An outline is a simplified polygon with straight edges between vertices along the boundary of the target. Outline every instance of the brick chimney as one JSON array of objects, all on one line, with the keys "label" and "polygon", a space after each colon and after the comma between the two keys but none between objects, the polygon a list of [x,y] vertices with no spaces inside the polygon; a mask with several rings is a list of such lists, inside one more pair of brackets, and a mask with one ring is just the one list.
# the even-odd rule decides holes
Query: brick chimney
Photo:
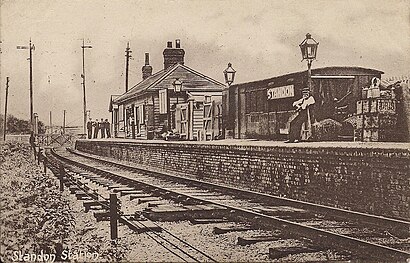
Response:
[{"label": "brick chimney", "polygon": [[178,38],[175,42],[176,45],[175,48],[172,48],[172,42],[170,41],[167,42],[167,48],[163,50],[164,64],[164,69],[166,69],[178,63],[183,64],[184,64],[184,58],[185,52],[180,46],[180,41]]},{"label": "brick chimney", "polygon": [[152,68],[149,64],[149,53],[145,53],[145,64],[142,68],[142,76],[143,80],[144,80],[150,76],[152,75]]}]

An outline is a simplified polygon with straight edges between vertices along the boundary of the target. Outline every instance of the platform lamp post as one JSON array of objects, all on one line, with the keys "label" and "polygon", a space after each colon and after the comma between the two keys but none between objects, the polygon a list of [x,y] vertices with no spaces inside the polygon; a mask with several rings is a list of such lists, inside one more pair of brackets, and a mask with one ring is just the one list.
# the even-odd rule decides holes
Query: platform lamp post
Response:
[{"label": "platform lamp post", "polygon": [[172,83],[176,97],[177,100],[173,114],[173,128],[176,128],[176,116],[177,106],[179,102],[179,94],[182,90],[182,87],[183,83],[178,79],[180,78],[176,78],[174,82]]},{"label": "platform lamp post", "polygon": [[305,38],[299,46],[301,50],[302,56],[302,61],[307,59],[308,71],[308,84],[309,92],[311,92],[312,86],[311,71],[311,67],[312,61],[316,59],[317,51],[317,50],[319,43],[314,40],[311,36],[311,34],[307,33]]},{"label": "platform lamp post", "polygon": [[[305,38],[300,45],[299,44],[301,50],[302,56],[302,61],[307,59],[308,71],[308,91],[309,96],[311,96],[312,88],[311,67],[312,61],[316,59],[317,51],[317,50],[319,43],[314,40],[311,36],[311,34],[307,33]],[[312,130],[310,114],[309,108],[307,108],[307,120],[304,125],[306,125],[305,126],[304,130],[302,127],[302,140],[309,140],[312,135]],[[303,94],[303,89],[302,92]]]},{"label": "platform lamp post", "polygon": [[[234,79],[236,72],[232,67],[232,63],[228,63],[228,67],[223,71],[225,79],[225,83],[228,85],[228,89],[225,89],[225,91],[223,91],[223,116],[225,121],[222,122],[222,136],[227,139],[229,138],[233,138],[233,133],[234,129],[232,119],[233,116],[230,116],[230,114],[229,103],[227,103],[229,99],[229,88],[232,84],[234,81]],[[239,92],[238,94],[238,101],[239,99]],[[236,111],[236,114],[238,114],[238,111]]]},{"label": "platform lamp post", "polygon": [[178,79],[180,78],[176,78],[174,82],[172,84],[174,88],[174,91],[176,95],[177,99],[177,105],[178,103],[178,94],[182,91],[182,87],[183,83]]},{"label": "platform lamp post", "polygon": [[229,88],[234,81],[234,79],[236,72],[232,67],[232,64],[230,63],[228,63],[228,68],[225,69],[223,73],[224,73],[225,81],[227,84]]}]

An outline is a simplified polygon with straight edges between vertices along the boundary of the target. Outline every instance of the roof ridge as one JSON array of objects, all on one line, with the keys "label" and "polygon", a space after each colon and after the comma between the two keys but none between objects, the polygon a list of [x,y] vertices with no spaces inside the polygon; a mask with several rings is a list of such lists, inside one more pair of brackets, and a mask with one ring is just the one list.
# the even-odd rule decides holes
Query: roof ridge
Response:
[{"label": "roof ridge", "polygon": [[[283,74],[272,77],[262,79],[258,80],[249,81],[232,85],[232,86],[237,85],[242,85],[260,82],[271,80],[273,80],[277,78],[281,78],[287,76],[291,76],[301,74],[306,72],[306,74],[308,70],[301,70],[303,71],[299,71]],[[329,69],[341,68],[348,69],[360,69],[374,71],[384,74],[384,72],[379,70],[368,68],[361,67],[357,66],[325,66],[327,67],[312,68],[312,73],[313,75],[313,71]]]},{"label": "roof ridge", "polygon": [[196,74],[210,81],[215,83],[216,84],[221,85],[225,87],[225,84],[222,83],[204,74],[199,72],[200,71],[197,71],[186,65],[182,64],[181,65],[181,66],[195,74]]}]

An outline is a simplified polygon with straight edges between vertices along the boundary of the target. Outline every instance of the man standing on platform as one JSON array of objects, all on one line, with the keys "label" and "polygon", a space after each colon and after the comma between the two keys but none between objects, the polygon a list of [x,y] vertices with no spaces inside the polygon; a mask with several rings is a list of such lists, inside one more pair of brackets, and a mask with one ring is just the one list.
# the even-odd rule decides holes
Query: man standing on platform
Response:
[{"label": "man standing on platform", "polygon": [[102,117],[101,119],[100,126],[101,134],[101,138],[105,138],[105,123]]},{"label": "man standing on platform", "polygon": [[105,121],[105,128],[107,136],[107,138],[111,138],[110,129],[110,123],[107,118]]},{"label": "man standing on platform", "polygon": [[310,92],[308,88],[304,88],[303,90],[302,88],[302,98],[298,100],[293,103],[293,106],[297,108],[296,112],[299,114],[292,120],[290,124],[289,139],[286,143],[299,142],[301,139],[301,131],[303,123],[310,121],[309,112],[309,106],[313,105],[315,102],[314,98],[310,94]]},{"label": "man standing on platform", "polygon": [[98,119],[96,119],[93,125],[94,127],[94,131],[93,138],[96,139],[98,137],[99,125]]},{"label": "man standing on platform", "polygon": [[86,138],[91,139],[92,137],[92,130],[93,124],[91,119],[91,117],[87,123],[87,133],[88,137]]}]

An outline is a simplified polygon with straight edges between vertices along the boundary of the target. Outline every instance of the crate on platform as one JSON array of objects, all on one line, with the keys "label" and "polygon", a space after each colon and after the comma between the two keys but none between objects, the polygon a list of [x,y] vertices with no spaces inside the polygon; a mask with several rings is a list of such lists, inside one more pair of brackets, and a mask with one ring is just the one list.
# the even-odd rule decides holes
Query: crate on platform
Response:
[{"label": "crate on platform", "polygon": [[378,141],[379,137],[379,130],[377,129],[365,129],[367,128],[363,129],[363,141],[368,142]]},{"label": "crate on platform", "polygon": [[378,103],[377,112],[382,113],[386,113],[395,114],[396,112],[396,101],[392,99],[378,99]]},{"label": "crate on platform", "polygon": [[395,114],[396,112],[396,102],[394,99],[378,98],[374,98],[370,99],[365,99],[357,101],[356,106],[356,114],[375,113],[386,113]]},{"label": "crate on platform", "polygon": [[356,102],[356,114],[358,114],[358,115],[363,113],[363,100],[360,100]]},{"label": "crate on platform", "polygon": [[354,141],[363,141],[363,139],[362,135],[363,129],[355,129],[354,132]]},{"label": "crate on platform", "polygon": [[357,115],[356,118],[356,124],[355,128],[360,129],[364,128],[363,127],[363,121],[364,115],[360,114],[361,115]]},{"label": "crate on platform", "polygon": [[370,106],[370,100],[359,100],[361,101],[357,101],[357,108],[356,112],[357,114],[361,114],[369,112]]},{"label": "crate on platform", "polygon": [[374,113],[378,112],[378,104],[379,100],[377,99],[371,99],[367,100],[369,101],[369,112]]},{"label": "crate on platform", "polygon": [[378,128],[379,126],[378,115],[376,114],[366,114],[368,115],[364,115],[363,118],[364,119],[363,124],[365,129],[372,128]]}]

